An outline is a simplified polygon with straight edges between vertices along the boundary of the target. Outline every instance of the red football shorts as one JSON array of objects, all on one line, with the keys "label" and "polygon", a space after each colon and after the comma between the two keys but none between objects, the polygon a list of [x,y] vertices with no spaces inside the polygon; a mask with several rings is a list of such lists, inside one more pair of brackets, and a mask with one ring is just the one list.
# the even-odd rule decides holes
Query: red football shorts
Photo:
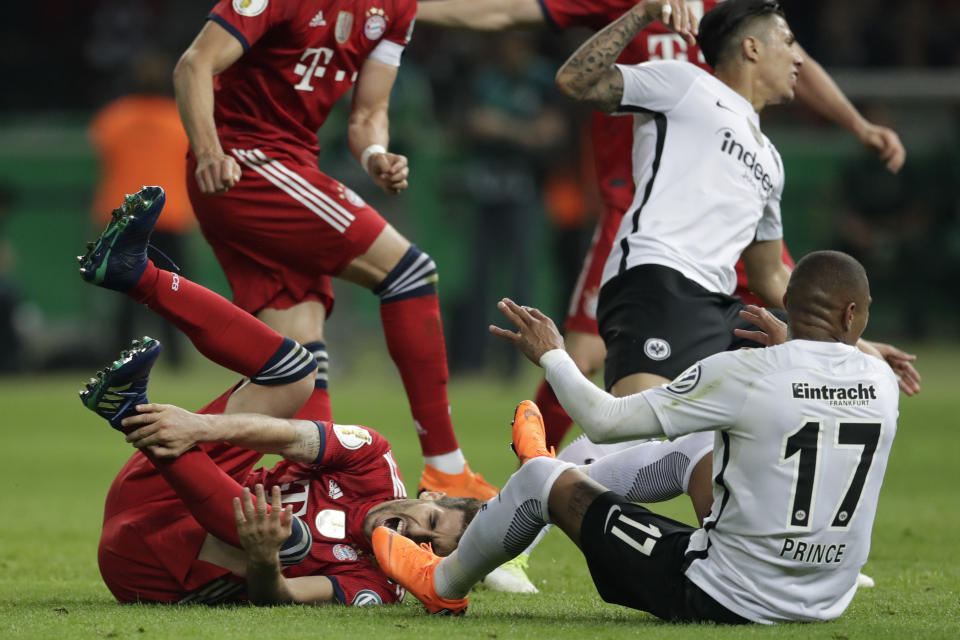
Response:
[{"label": "red football shorts", "polygon": [[564,328],[569,331],[599,335],[596,313],[598,299],[604,266],[610,253],[623,216],[623,209],[608,206],[605,212],[598,221],[594,234],[568,307],[568,314],[564,323]]},{"label": "red football shorts", "polygon": [[[137,452],[129,459],[116,476],[107,495],[104,513],[104,523],[98,553],[101,574],[110,591],[121,602],[149,601],[160,602],[176,602],[188,593],[229,572],[222,568],[196,559],[207,533],[196,521],[153,465],[142,453]],[[241,485],[263,454],[225,444],[202,444],[202,448],[229,477]],[[223,413],[232,388],[202,409],[198,413]]]},{"label": "red football shorts", "polygon": [[333,299],[329,276],[338,274],[353,260],[367,251],[386,225],[385,220],[351,190],[295,155],[274,149],[241,149],[227,146],[226,152],[234,156],[242,168],[242,177],[236,186],[220,196],[200,194],[195,178],[196,158],[188,153],[187,172],[188,193],[203,234],[215,252],[232,288],[234,303],[252,314],[266,307],[283,309],[306,300],[321,301],[331,312]]}]

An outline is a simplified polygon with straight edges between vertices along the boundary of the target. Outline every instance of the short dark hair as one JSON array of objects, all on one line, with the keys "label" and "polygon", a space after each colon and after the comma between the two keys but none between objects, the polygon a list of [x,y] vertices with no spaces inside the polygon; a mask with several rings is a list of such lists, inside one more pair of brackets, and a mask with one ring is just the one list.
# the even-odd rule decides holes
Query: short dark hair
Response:
[{"label": "short dark hair", "polygon": [[713,68],[729,56],[733,48],[731,44],[738,44],[742,40],[743,30],[757,19],[773,15],[785,16],[777,0],[727,0],[720,3],[704,15],[699,25],[698,43],[706,61]]},{"label": "short dark hair", "polygon": [[435,501],[436,505],[444,508],[462,511],[464,519],[463,528],[460,533],[461,537],[469,524],[479,511],[483,504],[480,500],[472,498],[443,496]]},{"label": "short dark hair", "polygon": [[810,253],[797,262],[787,286],[787,310],[788,316],[838,311],[851,301],[866,305],[869,299],[869,281],[864,267],[854,258],[848,254],[837,251],[824,250]]}]

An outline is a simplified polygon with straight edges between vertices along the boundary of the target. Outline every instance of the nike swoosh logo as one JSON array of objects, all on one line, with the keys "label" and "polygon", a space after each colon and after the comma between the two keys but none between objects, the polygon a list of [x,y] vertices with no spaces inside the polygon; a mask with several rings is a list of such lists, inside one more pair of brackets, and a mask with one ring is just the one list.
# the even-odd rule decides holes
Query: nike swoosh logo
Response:
[{"label": "nike swoosh logo", "polygon": [[737,112],[721,103],[721,101],[717,99],[716,106],[717,106],[723,109],[730,111],[734,113],[738,113]]}]

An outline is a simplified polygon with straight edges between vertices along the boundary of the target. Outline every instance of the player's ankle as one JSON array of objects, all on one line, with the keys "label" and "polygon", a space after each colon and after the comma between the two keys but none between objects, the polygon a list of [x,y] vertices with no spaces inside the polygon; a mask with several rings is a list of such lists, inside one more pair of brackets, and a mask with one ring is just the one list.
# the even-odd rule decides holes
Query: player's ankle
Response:
[{"label": "player's ankle", "polygon": [[466,461],[459,447],[453,451],[438,455],[424,456],[424,463],[443,473],[451,475],[456,475],[462,473],[466,467]]}]

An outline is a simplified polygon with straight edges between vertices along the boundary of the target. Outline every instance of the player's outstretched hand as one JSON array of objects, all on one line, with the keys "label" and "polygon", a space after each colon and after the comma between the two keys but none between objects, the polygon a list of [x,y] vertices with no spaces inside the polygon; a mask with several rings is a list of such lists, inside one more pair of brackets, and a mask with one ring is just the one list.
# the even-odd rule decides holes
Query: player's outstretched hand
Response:
[{"label": "player's outstretched hand", "polygon": [[900,389],[908,396],[912,396],[920,392],[921,376],[912,363],[916,360],[917,356],[913,354],[909,354],[889,344],[870,341],[864,341],[874,348],[893,370],[897,377]]},{"label": "player's outstretched hand", "polygon": [[223,193],[235,185],[241,179],[241,170],[236,160],[231,156],[221,152],[207,156],[198,157],[195,175],[199,189],[204,194],[210,195]]},{"label": "player's outstretched hand", "polygon": [[126,441],[139,449],[148,449],[159,458],[176,458],[203,440],[200,435],[208,429],[206,416],[192,413],[174,405],[150,403],[136,406],[138,414],[127,418],[122,421],[123,426],[127,428],[138,427],[126,436]]},{"label": "player's outstretched hand", "polygon": [[736,328],[733,333],[738,337],[752,340],[766,346],[773,346],[785,343],[787,336],[787,325],[764,308],[754,305],[747,305],[746,309],[739,312],[741,318],[758,327],[758,331],[750,331]]},{"label": "player's outstretched hand", "polygon": [[407,158],[402,155],[385,152],[371,155],[367,163],[369,174],[376,184],[387,193],[393,195],[400,193],[408,187],[409,167]]},{"label": "player's outstretched hand", "polygon": [[685,0],[644,0],[639,6],[641,11],[653,20],[659,20],[662,25],[681,36],[689,46],[695,46],[698,29],[698,20],[691,7],[688,6]]},{"label": "player's outstretched hand", "polygon": [[517,329],[517,331],[510,331],[493,325],[489,327],[490,332],[511,342],[536,365],[540,366],[540,359],[547,351],[564,348],[563,339],[553,321],[537,309],[532,307],[520,306],[508,298],[504,298],[498,303],[498,307]]},{"label": "player's outstretched hand", "polygon": [[256,504],[252,499],[250,488],[244,487],[241,497],[233,498],[233,506],[239,539],[251,562],[269,564],[279,563],[279,549],[291,534],[293,516],[291,508],[282,509],[280,486],[274,485],[271,491],[271,509],[268,513],[263,484],[256,484],[255,489]]},{"label": "player's outstretched hand", "polygon": [[880,159],[884,162],[887,169],[892,173],[897,173],[903,166],[906,156],[906,151],[897,133],[890,128],[867,122],[855,132],[857,136],[863,145],[876,151]]}]

